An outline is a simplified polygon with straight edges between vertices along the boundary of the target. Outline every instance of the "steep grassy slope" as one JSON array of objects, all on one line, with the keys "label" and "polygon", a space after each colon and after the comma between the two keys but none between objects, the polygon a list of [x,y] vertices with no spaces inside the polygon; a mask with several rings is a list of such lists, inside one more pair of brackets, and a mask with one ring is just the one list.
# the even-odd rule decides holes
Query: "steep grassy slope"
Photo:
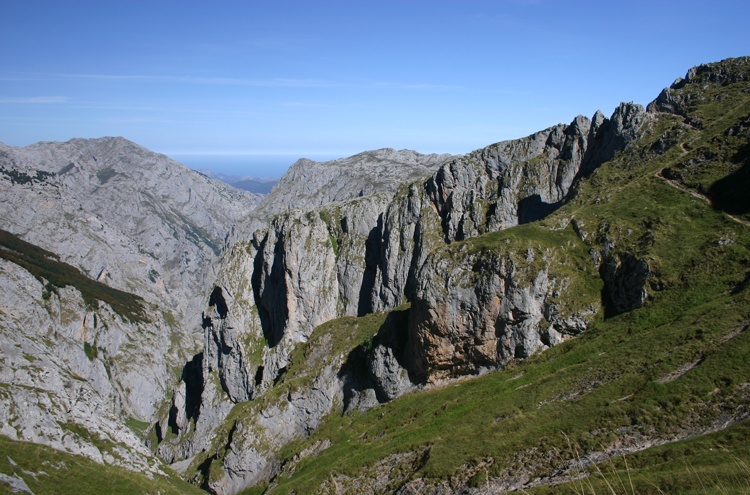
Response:
[{"label": "steep grassy slope", "polygon": [[0,228],[0,257],[8,260],[22,267],[28,271],[41,282],[45,284],[46,296],[66,286],[73,286],[81,293],[87,305],[94,309],[98,308],[98,302],[102,301],[110,305],[114,311],[133,323],[145,321],[145,316],[143,308],[143,299],[130,293],[117,290],[84,275],[76,268],[66,263],[59,261],[59,256],[22,240],[16,236]]},{"label": "steep grassy slope", "polygon": [[0,450],[3,454],[0,460],[0,493],[21,493],[23,485],[32,493],[39,495],[48,494],[62,495],[69,494],[102,494],[106,493],[129,494],[155,493],[168,494],[193,494],[204,493],[195,487],[183,481],[172,472],[148,476],[117,467],[101,465],[81,456],[72,455],[33,443],[12,441],[0,435]]},{"label": "steep grassy slope", "polygon": [[[543,221],[469,239],[431,256],[477,252],[488,258],[513,255],[514,248],[545,250],[553,246],[568,245],[575,263],[566,267],[588,286],[590,274],[614,273],[632,260],[648,264],[647,299],[641,308],[623,313],[612,301],[619,288],[602,287],[604,310],[585,334],[520,362],[510,363],[503,371],[406,396],[362,414],[333,415],[310,438],[289,445],[282,451],[288,462],[269,493],[386,493],[407,485],[418,494],[439,486],[447,493],[481,486],[491,494],[555,483],[597,472],[594,463],[661,444],[667,444],[632,456],[631,470],[618,473],[621,478],[629,473],[637,492],[728,493],[747,491],[750,453],[744,446],[750,409],[750,332],[746,332],[750,318],[750,228],[741,221],[747,213],[744,196],[735,191],[748,191],[746,177],[750,94],[747,82],[748,60],[714,63],[711,73],[696,71],[695,84],[675,88],[674,93],[704,87],[702,96],[692,96],[680,114],[658,113],[648,135],[580,182],[576,195],[554,214]],[[603,477],[597,481],[566,485],[570,493],[609,491]],[[688,169],[688,163],[699,163],[690,179],[667,175],[663,171]],[[316,446],[331,444],[315,458],[298,455]],[[678,186],[708,191],[711,202]],[[599,469],[622,469],[625,461],[621,458]],[[737,424],[716,435],[689,439],[694,436]],[[741,75],[713,81],[710,73]],[[690,468],[710,457],[713,467]],[[705,450],[725,448],[723,456],[712,456]],[[621,485],[618,492],[632,493],[629,484]],[[700,76],[715,84],[705,88]]]}]

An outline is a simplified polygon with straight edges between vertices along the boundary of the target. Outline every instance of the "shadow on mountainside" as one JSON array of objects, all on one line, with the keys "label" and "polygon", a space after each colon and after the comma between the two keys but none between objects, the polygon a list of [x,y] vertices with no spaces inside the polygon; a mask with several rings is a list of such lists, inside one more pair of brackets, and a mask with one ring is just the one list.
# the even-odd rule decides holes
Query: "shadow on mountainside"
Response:
[{"label": "shadow on mountainside", "polygon": [[750,213],[750,144],[746,144],[734,155],[733,160],[742,163],[741,168],[735,172],[730,174],[723,178],[718,180],[710,186],[708,193],[714,208],[730,214],[738,215]]}]

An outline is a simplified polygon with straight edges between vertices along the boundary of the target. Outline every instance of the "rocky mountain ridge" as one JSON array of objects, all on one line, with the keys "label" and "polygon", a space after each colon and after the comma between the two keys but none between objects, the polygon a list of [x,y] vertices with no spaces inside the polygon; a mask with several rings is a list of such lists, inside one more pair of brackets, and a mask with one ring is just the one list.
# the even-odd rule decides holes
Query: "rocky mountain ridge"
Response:
[{"label": "rocky mountain ridge", "polygon": [[257,204],[260,197],[230,188],[120,137],[88,140],[74,139],[65,143],[40,143],[22,148],[0,145],[0,212],[2,235],[0,282],[3,298],[0,308],[3,363],[0,373],[3,388],[2,429],[10,438],[40,443],[140,472],[161,473],[161,466],[126,424],[146,426],[176,380],[172,371],[193,354],[203,337],[199,332],[200,312],[211,269],[235,223]]},{"label": "rocky mountain ridge", "polygon": [[180,317],[195,318],[197,298],[202,299],[204,271],[219,254],[233,226],[253,209],[262,197],[226,187],[223,183],[209,179],[160,154],[154,153],[122,138],[102,138],[89,140],[74,139],[65,143],[39,143],[22,148],[0,145],[0,185],[2,192],[0,211],[4,228],[31,242],[56,253],[65,261],[80,267],[93,278],[106,281],[114,287],[136,293],[153,302],[167,301],[167,307]]}]

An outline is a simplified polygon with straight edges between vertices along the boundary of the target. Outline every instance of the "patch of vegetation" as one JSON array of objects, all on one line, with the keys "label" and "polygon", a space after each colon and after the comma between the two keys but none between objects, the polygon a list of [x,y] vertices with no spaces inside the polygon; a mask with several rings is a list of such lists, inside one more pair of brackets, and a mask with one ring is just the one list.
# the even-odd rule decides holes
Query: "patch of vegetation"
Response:
[{"label": "patch of vegetation", "polygon": [[262,485],[248,488],[239,493],[238,495],[263,495],[267,492],[268,488],[267,483]]},{"label": "patch of vegetation", "polygon": [[[74,494],[87,494],[98,495],[104,493],[131,494],[155,493],[170,494],[205,494],[201,490],[183,481],[176,474],[169,474],[166,470],[161,474],[157,474],[151,479],[144,475],[118,467],[99,464],[84,457],[64,453],[42,445],[11,440],[0,435],[0,450],[3,454],[0,458],[0,473],[12,477],[17,476],[21,478],[33,493],[38,495],[53,494],[57,495]],[[0,481],[0,490],[7,490],[9,486]]]},{"label": "patch of vegetation", "polygon": [[526,493],[538,495],[559,494],[609,494],[622,495],[642,494],[646,495],[671,494],[700,495],[708,494],[735,495],[747,494],[750,490],[750,421],[745,420],[722,431],[653,448],[643,451],[610,459],[591,471],[588,477],[556,486],[530,489]]},{"label": "patch of vegetation", "polygon": [[150,424],[147,422],[140,421],[131,417],[128,417],[125,422],[126,425],[137,434],[141,435],[148,430]]},{"label": "patch of vegetation", "polygon": [[171,312],[163,311],[162,310],[162,315],[166,324],[171,328],[174,330],[178,329],[177,323],[175,318],[173,314]]},{"label": "patch of vegetation", "polygon": [[334,234],[334,230],[332,225],[332,221],[330,213],[327,209],[322,209],[319,211],[319,215],[326,225],[329,233],[329,239],[333,248],[335,257],[338,259],[339,253],[339,245],[335,235]]},{"label": "patch of vegetation", "polygon": [[92,361],[97,358],[98,354],[98,348],[95,346],[90,345],[88,342],[84,342],[84,351],[87,357],[90,361]]},{"label": "patch of vegetation", "polygon": [[221,245],[210,233],[203,228],[195,224],[183,215],[176,213],[177,217],[181,219],[183,223],[182,228],[185,233],[187,238],[194,242],[195,244],[200,246],[202,244],[208,246],[214,253],[218,257],[221,253]]},{"label": "patch of vegetation", "polygon": [[76,268],[63,262],[59,261],[59,256],[20,239],[16,236],[0,228],[0,257],[19,265],[33,275],[36,279],[45,284],[45,291],[42,296],[47,299],[60,288],[71,286],[80,292],[86,305],[93,310],[97,310],[99,301],[106,303],[118,314],[131,323],[148,322],[145,311],[142,298],[132,294],[115,289],[87,277]]},{"label": "patch of vegetation", "polygon": [[26,173],[14,169],[8,170],[3,167],[0,167],[0,173],[10,179],[13,185],[19,184],[22,185],[24,184],[43,183],[47,182],[47,179],[56,175],[54,172],[36,171],[36,175],[32,176]]},{"label": "patch of vegetation", "polygon": [[186,216],[178,212],[166,209],[161,201],[148,192],[142,191],[143,199],[144,204],[148,207],[167,224],[171,226],[173,236],[178,239],[177,231],[182,230],[186,238],[200,248],[207,245],[218,257],[221,253],[221,242],[216,239],[205,229],[195,224]]},{"label": "patch of vegetation", "polygon": [[99,179],[100,185],[104,185],[106,183],[112,178],[119,174],[112,168],[103,169],[97,172],[97,178]]}]

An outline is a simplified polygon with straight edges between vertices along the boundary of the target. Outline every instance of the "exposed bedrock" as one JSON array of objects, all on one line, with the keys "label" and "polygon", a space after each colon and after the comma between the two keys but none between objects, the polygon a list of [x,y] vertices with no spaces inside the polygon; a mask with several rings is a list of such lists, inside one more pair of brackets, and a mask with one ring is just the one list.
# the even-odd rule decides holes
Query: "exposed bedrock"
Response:
[{"label": "exposed bedrock", "polygon": [[556,267],[569,262],[564,253],[547,250],[539,263],[531,263],[502,250],[472,254],[458,258],[446,248],[432,253],[420,271],[420,283],[410,316],[408,353],[411,370],[418,380],[430,381],[465,374],[474,374],[501,366],[511,360],[526,358],[539,351],[555,345],[585,330],[601,306],[597,289],[580,287],[565,273],[558,272]]}]

